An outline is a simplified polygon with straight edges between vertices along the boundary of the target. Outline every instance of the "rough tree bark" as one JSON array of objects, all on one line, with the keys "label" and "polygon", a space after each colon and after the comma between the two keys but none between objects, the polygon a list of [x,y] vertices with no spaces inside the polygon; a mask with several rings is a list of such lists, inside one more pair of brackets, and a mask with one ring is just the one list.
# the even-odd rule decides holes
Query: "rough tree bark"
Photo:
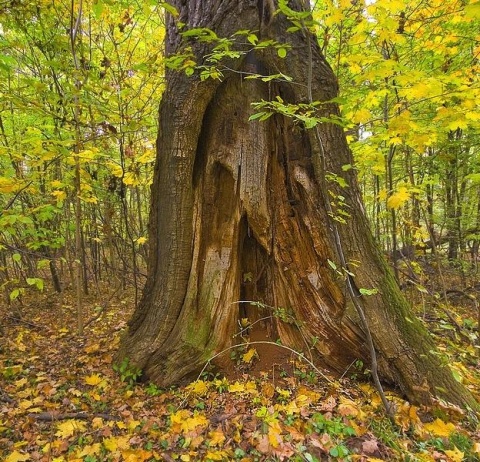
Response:
[{"label": "rough tree bark", "polygon": [[[319,163],[323,152],[314,131],[278,114],[265,121],[248,121],[254,101],[281,99],[287,103],[330,100],[337,95],[337,82],[314,39],[302,31],[287,34],[288,20],[279,13],[268,26],[262,23],[262,11],[254,0],[175,0],[178,18],[169,17],[165,52],[170,55],[190,47],[200,65],[212,45],[181,37],[176,24],[183,21],[187,28],[208,27],[221,37],[230,37],[239,29],[256,30],[292,47],[286,59],[280,59],[274,50],[246,53],[244,58],[230,61],[222,81],[171,71],[167,72],[166,89],[161,102],[157,162],[152,190],[149,271],[142,299],[121,342],[117,360],[126,358],[142,370],[145,377],[164,387],[193,377],[209,358],[233,344],[239,316],[262,317],[256,306],[237,302],[250,299],[290,310],[293,323],[274,315],[267,325],[257,322],[258,338],[280,339],[284,344],[305,352],[307,342],[318,359],[333,370],[343,373],[356,358],[370,363],[365,332],[345,288],[345,279],[330,268],[329,260],[340,266],[332,231],[332,218],[327,215],[322,189],[344,197],[348,223],[337,225],[356,288],[378,288],[378,294],[366,297],[357,294],[375,343],[382,380],[397,385],[411,401],[426,402],[435,395],[462,406],[477,406],[469,391],[454,380],[448,367],[435,354],[430,336],[411,313],[370,233],[353,168],[345,172],[342,166],[353,163],[342,128],[327,122],[318,127],[327,171],[344,179],[349,185],[343,188],[334,181],[327,182]],[[292,83],[244,79],[247,72],[283,74],[293,77]],[[318,113],[321,117],[339,114],[336,104],[324,103]],[[244,37],[237,35],[236,49],[249,51]],[[299,12],[302,2],[294,0],[288,5]],[[227,354],[218,357],[218,364],[228,360]],[[313,69],[309,93],[308,70]]]}]

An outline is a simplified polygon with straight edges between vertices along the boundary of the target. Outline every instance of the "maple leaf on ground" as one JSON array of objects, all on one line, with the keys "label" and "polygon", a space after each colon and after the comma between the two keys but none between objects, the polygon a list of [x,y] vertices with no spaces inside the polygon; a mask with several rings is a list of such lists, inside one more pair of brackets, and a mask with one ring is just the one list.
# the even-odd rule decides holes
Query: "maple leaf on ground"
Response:
[{"label": "maple leaf on ground", "polygon": [[86,431],[86,426],[85,422],[78,420],[70,419],[63,422],[57,423],[57,431],[55,435],[62,438],[67,438],[73,435],[77,432]]},{"label": "maple leaf on ground", "polygon": [[101,452],[101,444],[99,443],[95,443],[93,444],[84,446],[81,450],[78,451],[76,455],[78,458],[82,458],[82,459],[88,456],[92,456],[97,455]]},{"label": "maple leaf on ground", "polygon": [[229,385],[228,390],[231,393],[241,392],[245,391],[245,385],[237,381],[233,384]]},{"label": "maple leaf on ground", "polygon": [[206,455],[206,460],[219,461],[227,460],[229,459],[229,455],[227,451],[223,450],[220,450],[216,451],[208,451]]},{"label": "maple leaf on ground", "polygon": [[188,390],[195,394],[200,395],[201,395],[205,394],[208,390],[208,383],[202,380],[196,380],[196,381],[189,384],[186,388]]},{"label": "maple leaf on ground", "polygon": [[114,452],[118,450],[126,450],[130,448],[129,440],[129,436],[121,436],[117,437],[113,436],[114,437],[104,438],[103,441],[103,446],[110,452]]},{"label": "maple leaf on ground", "polygon": [[211,446],[220,446],[224,442],[226,438],[222,430],[221,429],[217,429],[212,431],[208,433],[209,445]]},{"label": "maple leaf on ground", "polygon": [[444,423],[441,419],[437,418],[436,420],[431,423],[425,424],[424,427],[427,431],[436,436],[442,436],[447,437],[456,430],[455,424],[449,423]]},{"label": "maple leaf on ground", "polygon": [[85,383],[89,385],[95,386],[101,383],[103,379],[97,374],[93,374],[85,378]]},{"label": "maple leaf on ground", "polygon": [[446,455],[450,458],[452,462],[462,462],[464,457],[464,452],[461,451],[456,447],[455,446],[453,450],[446,450],[444,451]]},{"label": "maple leaf on ground", "polygon": [[15,450],[5,459],[5,462],[19,462],[26,461],[30,460],[30,455],[26,454],[23,454]]}]

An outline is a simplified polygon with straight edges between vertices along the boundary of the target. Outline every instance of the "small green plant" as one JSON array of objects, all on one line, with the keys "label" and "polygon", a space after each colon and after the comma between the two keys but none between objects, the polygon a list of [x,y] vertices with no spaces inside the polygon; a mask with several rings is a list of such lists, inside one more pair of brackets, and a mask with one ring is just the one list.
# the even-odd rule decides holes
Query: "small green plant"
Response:
[{"label": "small green plant", "polygon": [[326,433],[333,437],[354,436],[356,433],[354,428],[343,423],[340,418],[329,419],[320,413],[316,413],[312,415],[311,422],[312,430],[318,433]]},{"label": "small green plant", "polygon": [[157,387],[154,383],[150,382],[146,388],[145,391],[149,396],[156,396],[161,395],[163,391]]},{"label": "small green plant", "polygon": [[313,385],[318,382],[318,378],[314,371],[310,370],[300,369],[295,369],[294,372],[294,376],[298,378],[301,381],[303,381],[310,385]]},{"label": "small green plant", "polygon": [[139,379],[142,373],[140,369],[130,365],[128,358],[124,358],[120,364],[113,365],[113,369],[119,374],[122,382],[126,383],[127,389],[131,389]]}]

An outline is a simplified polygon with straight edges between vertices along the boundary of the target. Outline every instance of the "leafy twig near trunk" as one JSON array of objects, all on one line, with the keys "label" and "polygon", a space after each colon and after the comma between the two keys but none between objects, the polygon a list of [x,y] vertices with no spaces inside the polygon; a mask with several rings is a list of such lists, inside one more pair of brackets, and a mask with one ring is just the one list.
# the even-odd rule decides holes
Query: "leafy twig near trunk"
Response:
[{"label": "leafy twig near trunk", "polygon": [[[360,299],[362,295],[354,280],[349,270],[340,235],[336,221],[331,218],[335,215],[330,202],[328,191],[326,185],[326,154],[324,145],[320,135],[318,124],[313,128],[320,150],[320,158],[317,164],[318,170],[317,170],[320,175],[319,182],[322,199],[326,208],[330,228],[333,232],[335,248],[339,259],[343,269],[346,273],[346,286],[352,302],[359,317],[361,325],[365,332],[366,339],[370,354],[371,362],[371,374],[376,388],[380,396],[386,412],[393,424],[395,423],[393,407],[387,399],[378,374],[378,366],[377,355],[370,328]],[[307,41],[308,53],[307,84],[308,100],[311,105],[314,101],[312,92],[313,64],[311,34],[303,20],[302,24]]]}]

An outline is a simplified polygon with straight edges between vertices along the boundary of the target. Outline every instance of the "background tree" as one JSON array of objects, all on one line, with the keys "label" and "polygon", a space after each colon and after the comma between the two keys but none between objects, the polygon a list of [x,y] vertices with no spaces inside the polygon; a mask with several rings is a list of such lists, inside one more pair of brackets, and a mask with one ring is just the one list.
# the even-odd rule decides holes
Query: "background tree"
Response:
[{"label": "background tree", "polygon": [[[25,2],[5,2],[0,9],[0,90],[2,94],[0,105],[0,254],[0,283],[9,303],[19,299],[28,283],[40,287],[53,285],[58,293],[73,283],[75,260],[81,263],[83,292],[96,291],[103,280],[114,281],[112,288],[141,287],[146,248],[145,226],[154,152],[156,125],[154,95],[159,99],[163,84],[160,64],[163,58],[157,43],[163,39],[163,9],[156,5],[132,5],[128,2],[85,1],[81,2],[83,15],[78,15],[80,2],[61,1],[32,4]],[[70,42],[71,23],[75,24],[78,17],[78,31],[73,49]],[[80,231],[81,245],[80,255],[75,259],[75,230]],[[79,204],[83,210],[76,225],[73,211]],[[77,187],[74,186],[76,160],[78,168]],[[73,52],[78,66],[73,65]]]},{"label": "background tree", "polygon": [[[350,153],[342,128],[338,125],[337,82],[309,29],[310,17],[299,1],[279,2],[280,15],[267,8],[272,2],[193,0],[173,3],[179,12],[168,17],[166,49],[170,65],[187,71],[168,70],[166,88],[161,105],[156,167],[152,194],[148,280],[140,304],[123,339],[118,358],[126,358],[143,371],[146,377],[164,386],[177,382],[197,371],[210,357],[231,345],[239,316],[262,317],[257,304],[237,302],[244,300],[260,301],[266,306],[281,308],[288,316],[271,316],[266,324],[256,323],[252,333],[258,339],[273,339],[300,350],[311,349],[328,367],[343,372],[355,359],[370,360],[369,336],[375,346],[381,378],[397,385],[413,401],[427,402],[433,394],[463,406],[477,406],[468,391],[452,377],[450,370],[435,353],[429,335],[413,317],[371,235],[364,213]],[[219,356],[218,364],[226,363],[225,356]],[[257,102],[257,113],[251,108]]]}]

